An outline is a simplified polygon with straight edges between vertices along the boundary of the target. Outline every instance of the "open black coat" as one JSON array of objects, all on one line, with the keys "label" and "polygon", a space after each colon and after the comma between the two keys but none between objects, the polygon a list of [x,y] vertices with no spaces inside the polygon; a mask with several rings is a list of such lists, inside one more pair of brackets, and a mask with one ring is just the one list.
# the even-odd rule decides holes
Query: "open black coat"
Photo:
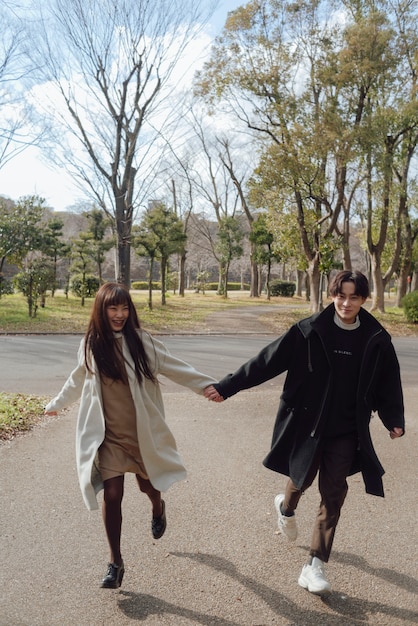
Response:
[{"label": "open black coat", "polygon": [[[233,374],[226,375],[215,387],[225,399],[244,389],[251,388],[287,371],[273,433],[271,449],[262,463],[268,468],[290,477],[298,489],[302,487],[320,442],[327,416],[327,411],[333,380],[333,373],[331,365],[331,347],[328,341],[330,327],[334,322],[335,307],[332,303],[322,312],[301,321],[293,326],[282,336],[268,345]],[[359,447],[350,474],[362,471],[366,492],[380,496],[384,495],[382,478],[384,470],[375,452],[371,438],[369,424],[372,412],[376,411],[387,430],[397,427],[404,428],[404,410],[399,365],[390,336],[377,320],[362,308],[359,313],[360,321],[369,338],[364,348],[359,378],[358,388],[351,391],[356,394],[356,416]]]}]

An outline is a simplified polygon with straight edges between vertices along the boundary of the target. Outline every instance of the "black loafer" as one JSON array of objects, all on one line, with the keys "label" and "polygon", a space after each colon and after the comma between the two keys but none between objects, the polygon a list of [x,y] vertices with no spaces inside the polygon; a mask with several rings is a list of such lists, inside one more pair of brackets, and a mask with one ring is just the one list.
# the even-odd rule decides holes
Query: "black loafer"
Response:
[{"label": "black loafer", "polygon": [[166,529],[166,524],[165,504],[164,500],[161,500],[162,509],[162,513],[160,516],[152,518],[151,526],[152,532],[154,539],[158,539],[162,537]]},{"label": "black loafer", "polygon": [[121,586],[122,581],[124,574],[124,566],[123,561],[119,566],[114,563],[109,563],[106,575],[103,579],[101,585],[102,588],[110,588],[115,589]]}]

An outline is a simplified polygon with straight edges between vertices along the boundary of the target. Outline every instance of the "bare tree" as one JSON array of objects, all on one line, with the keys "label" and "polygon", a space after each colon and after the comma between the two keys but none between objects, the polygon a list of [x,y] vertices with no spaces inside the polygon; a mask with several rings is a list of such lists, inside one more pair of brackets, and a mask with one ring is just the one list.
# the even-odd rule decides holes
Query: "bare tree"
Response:
[{"label": "bare tree", "polygon": [[25,42],[24,31],[19,15],[15,13],[13,3],[0,2],[0,20],[2,27],[2,34],[0,42],[0,168],[4,167],[7,163],[30,145],[34,144],[37,140],[35,128],[29,124],[29,117],[30,107],[25,98],[24,79],[30,74],[30,65],[24,47]]},{"label": "bare tree", "polygon": [[[246,174],[238,173],[239,167],[236,162],[242,163],[242,156],[240,160],[238,157],[233,158],[230,141],[225,137],[219,139],[220,149],[219,156],[225,168],[229,174],[238,194],[243,212],[248,222],[251,231],[254,223],[254,216],[247,198],[245,187]],[[254,241],[250,239],[251,282],[250,297],[259,297],[260,293],[259,276],[259,270],[256,255],[255,245]]]},{"label": "bare tree", "polygon": [[42,63],[42,79],[48,82],[46,108],[55,112],[55,129],[60,124],[66,133],[53,146],[55,157],[71,166],[72,172],[104,211],[113,218],[117,239],[117,280],[129,286],[130,280],[131,231],[135,207],[145,203],[145,191],[152,176],[152,169],[161,155],[162,146],[157,141],[161,128],[177,109],[169,99],[172,95],[174,74],[189,44],[212,12],[213,6],[198,0],[161,0],[154,2],[143,0],[89,0],[52,0],[49,5],[41,7],[43,29],[37,47]]}]

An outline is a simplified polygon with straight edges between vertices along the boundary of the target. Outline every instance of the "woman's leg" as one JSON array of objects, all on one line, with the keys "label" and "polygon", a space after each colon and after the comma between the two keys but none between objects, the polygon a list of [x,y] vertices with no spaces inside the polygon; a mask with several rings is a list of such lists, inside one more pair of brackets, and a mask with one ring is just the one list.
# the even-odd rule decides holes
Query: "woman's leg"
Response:
[{"label": "woman's leg", "polygon": [[103,520],[110,549],[110,562],[120,566],[122,559],[120,546],[121,542],[122,512],[122,502],[124,490],[124,475],[114,477],[104,481],[104,498],[102,508],[102,512]]},{"label": "woman's leg", "polygon": [[163,513],[163,508],[161,496],[161,492],[155,489],[152,485],[149,479],[144,479],[138,474],[136,474],[136,477],[140,490],[148,496],[152,504],[152,514],[154,518],[160,517]]},{"label": "woman's leg", "polygon": [[161,497],[161,492],[155,489],[152,485],[149,479],[145,479],[138,474],[135,474],[141,491],[145,493],[151,501],[152,505],[152,512],[151,529],[154,539],[158,539],[162,537],[165,532],[167,525],[165,511],[165,504]]}]

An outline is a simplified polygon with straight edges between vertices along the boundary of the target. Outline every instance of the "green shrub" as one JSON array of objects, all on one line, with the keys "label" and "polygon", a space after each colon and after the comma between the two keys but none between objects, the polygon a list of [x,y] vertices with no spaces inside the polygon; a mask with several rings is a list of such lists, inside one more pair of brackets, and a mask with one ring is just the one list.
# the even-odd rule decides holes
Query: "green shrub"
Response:
[{"label": "green shrub", "polygon": [[270,282],[270,295],[274,296],[293,297],[295,293],[296,289],[296,283],[292,282],[280,280],[275,280]]},{"label": "green shrub", "polygon": [[4,277],[0,277],[0,296],[3,295],[10,295],[14,293],[13,283],[9,280],[5,279]]},{"label": "green shrub", "polygon": [[72,277],[70,283],[70,287],[71,291],[75,296],[79,297],[83,297],[91,298],[95,296],[99,288],[100,284],[99,280],[96,276],[88,274],[85,276],[84,289],[84,294],[83,293],[83,278],[81,274]]},{"label": "green shrub", "polygon": [[[131,288],[135,290],[148,290],[149,286],[148,282],[146,281],[132,281],[131,284]],[[161,288],[161,283],[153,280],[152,285],[152,289],[155,290],[160,290]]]},{"label": "green shrub", "polygon": [[405,296],[402,300],[401,304],[404,310],[405,315],[408,322],[418,323],[418,291],[413,291]]},{"label": "green shrub", "polygon": [[244,290],[248,290],[250,289],[250,285],[245,283],[242,286],[241,283],[236,282],[232,283],[229,282],[228,285],[228,290],[231,291],[239,291],[243,289]]}]

